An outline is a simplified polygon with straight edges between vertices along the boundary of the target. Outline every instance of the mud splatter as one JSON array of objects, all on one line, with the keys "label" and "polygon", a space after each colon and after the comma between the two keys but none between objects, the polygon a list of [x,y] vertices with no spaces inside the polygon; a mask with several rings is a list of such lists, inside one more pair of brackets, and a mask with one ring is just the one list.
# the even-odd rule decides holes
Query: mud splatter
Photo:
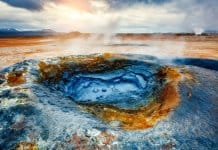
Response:
[{"label": "mud splatter", "polygon": [[7,78],[7,82],[9,86],[17,86],[21,84],[24,84],[26,82],[25,75],[25,71],[16,71],[8,73]]},{"label": "mud splatter", "polygon": [[39,150],[36,143],[32,142],[27,142],[23,141],[19,143],[18,143],[16,147],[15,146],[15,150]]}]

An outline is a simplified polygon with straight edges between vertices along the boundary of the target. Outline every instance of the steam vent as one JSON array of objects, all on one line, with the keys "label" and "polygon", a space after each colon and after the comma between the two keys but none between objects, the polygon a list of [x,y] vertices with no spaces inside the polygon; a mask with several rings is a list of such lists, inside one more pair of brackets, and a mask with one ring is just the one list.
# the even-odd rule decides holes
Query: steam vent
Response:
[{"label": "steam vent", "polygon": [[29,149],[33,150],[40,149],[140,149],[189,149],[190,145],[194,148],[199,149],[210,149],[218,147],[217,143],[218,139],[217,134],[217,102],[218,82],[216,69],[210,69],[200,66],[192,64],[187,65],[185,60],[161,60],[157,58],[143,55],[97,54],[85,56],[72,56],[52,58],[43,60],[27,60],[16,64],[0,71],[0,149]]}]

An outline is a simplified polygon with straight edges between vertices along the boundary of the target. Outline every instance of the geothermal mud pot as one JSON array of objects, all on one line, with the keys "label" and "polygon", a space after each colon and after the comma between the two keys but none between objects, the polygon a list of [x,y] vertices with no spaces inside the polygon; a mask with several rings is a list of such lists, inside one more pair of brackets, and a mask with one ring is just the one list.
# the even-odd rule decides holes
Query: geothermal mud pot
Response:
[{"label": "geothermal mud pot", "polygon": [[121,55],[106,54],[100,55],[99,54],[86,56],[74,56],[60,57],[42,60],[29,60],[21,62],[0,71],[0,149],[7,149],[117,149],[215,149],[218,147],[217,126],[217,102],[218,84],[217,61],[207,60],[207,64],[201,65],[206,60],[185,60],[181,59],[171,60],[162,60],[151,56],[137,55]]}]

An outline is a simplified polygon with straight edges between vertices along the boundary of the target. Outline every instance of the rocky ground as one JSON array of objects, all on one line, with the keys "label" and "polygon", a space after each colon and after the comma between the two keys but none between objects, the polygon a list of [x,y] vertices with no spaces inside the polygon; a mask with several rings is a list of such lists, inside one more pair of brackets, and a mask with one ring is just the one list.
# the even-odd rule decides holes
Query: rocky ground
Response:
[{"label": "rocky ground", "polygon": [[[218,86],[218,62],[215,60],[207,60],[201,59],[195,60],[177,59],[173,60],[161,59],[152,56],[138,55],[114,55],[110,54],[100,55],[96,55],[86,56],[72,56],[35,60],[26,60],[1,70],[0,77],[0,149],[53,149],[169,149],[217,149],[218,133],[217,135],[218,121],[217,115],[218,101]],[[203,61],[205,65],[201,65]]]}]

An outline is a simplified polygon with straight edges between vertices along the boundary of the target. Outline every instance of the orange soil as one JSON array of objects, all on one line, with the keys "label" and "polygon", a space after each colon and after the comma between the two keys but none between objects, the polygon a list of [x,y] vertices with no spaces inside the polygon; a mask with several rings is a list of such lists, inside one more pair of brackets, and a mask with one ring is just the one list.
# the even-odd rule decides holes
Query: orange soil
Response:
[{"label": "orange soil", "polygon": [[8,73],[7,78],[7,84],[10,86],[16,86],[22,84],[23,84],[27,81],[26,80],[24,76],[25,73],[22,71],[15,71],[17,72],[12,72]]},{"label": "orange soil", "polygon": [[[133,53],[131,46],[128,50],[126,47],[102,47],[94,51],[95,47],[88,48],[79,50],[74,50],[74,46],[71,40],[76,39],[75,36],[53,36],[48,37],[28,37],[6,38],[0,38],[0,69],[8,66],[23,60],[30,59],[41,59],[43,58],[61,56],[71,54],[86,54],[91,51],[95,53],[103,53],[108,52],[115,53]],[[156,47],[161,50],[168,49],[163,53],[168,54],[169,52],[169,56],[173,55],[177,55],[178,49],[181,51],[183,57],[206,58],[211,59],[218,59],[218,35],[204,36],[197,36],[191,35],[187,36],[165,35],[130,35],[117,36],[124,42],[134,42],[134,40],[142,42],[146,44],[152,43]],[[87,37],[84,36],[79,39],[85,41],[80,46],[86,45]],[[145,47],[143,53],[146,54],[146,49],[150,47]],[[101,44],[102,40],[100,38],[97,43]],[[177,44],[180,43],[182,48]],[[153,52],[157,54],[157,51]]]}]

